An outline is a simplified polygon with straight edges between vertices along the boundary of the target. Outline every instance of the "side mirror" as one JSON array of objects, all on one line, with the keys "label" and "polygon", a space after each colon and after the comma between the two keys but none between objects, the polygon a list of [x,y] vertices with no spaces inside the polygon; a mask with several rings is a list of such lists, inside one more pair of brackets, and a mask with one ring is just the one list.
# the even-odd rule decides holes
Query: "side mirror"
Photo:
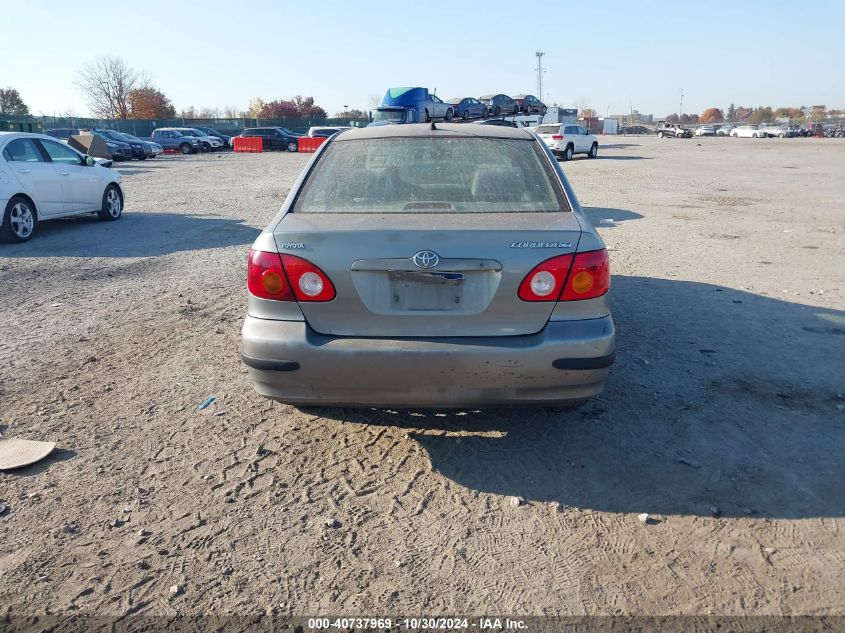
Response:
[{"label": "side mirror", "polygon": [[86,155],[85,158],[85,165],[89,166],[93,166],[96,165],[96,161],[93,157]]}]

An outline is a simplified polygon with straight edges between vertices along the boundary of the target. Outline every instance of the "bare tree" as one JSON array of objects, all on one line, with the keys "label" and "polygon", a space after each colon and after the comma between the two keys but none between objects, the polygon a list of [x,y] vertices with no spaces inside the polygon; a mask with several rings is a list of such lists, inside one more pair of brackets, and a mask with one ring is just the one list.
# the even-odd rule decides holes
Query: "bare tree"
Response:
[{"label": "bare tree", "polygon": [[[584,97],[580,97],[574,101],[573,105],[578,111],[580,116],[587,116],[583,113],[587,110],[592,110],[590,106],[590,100]],[[593,113],[592,116],[596,116]]]},{"label": "bare tree", "polygon": [[241,109],[235,106],[226,106],[223,110],[223,114],[225,118],[234,119],[241,118],[243,114]]},{"label": "bare tree", "polygon": [[79,71],[76,85],[86,96],[91,113],[98,117],[125,119],[129,118],[131,110],[129,100],[129,94],[135,89],[145,87],[149,82],[148,77],[129,66],[121,59],[117,57],[100,57]]},{"label": "bare tree", "polygon": [[380,106],[381,102],[381,96],[378,94],[369,94],[368,97],[368,101],[371,108],[376,108]]}]

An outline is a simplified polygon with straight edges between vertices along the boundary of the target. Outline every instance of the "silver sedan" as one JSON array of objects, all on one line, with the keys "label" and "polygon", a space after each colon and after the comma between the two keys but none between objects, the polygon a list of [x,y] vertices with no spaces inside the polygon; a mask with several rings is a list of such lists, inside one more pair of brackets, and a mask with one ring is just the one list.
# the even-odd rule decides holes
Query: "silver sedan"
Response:
[{"label": "silver sedan", "polygon": [[574,193],[556,160],[538,137],[528,131],[494,126],[440,123],[373,127],[342,132],[324,143],[294,187],[277,216],[255,242],[248,256],[249,307],[242,332],[241,356],[259,393],[278,401],[300,405],[431,407],[527,404],[574,404],[600,393],[614,358],[615,331],[609,304],[610,271],[605,245],[583,214]]}]

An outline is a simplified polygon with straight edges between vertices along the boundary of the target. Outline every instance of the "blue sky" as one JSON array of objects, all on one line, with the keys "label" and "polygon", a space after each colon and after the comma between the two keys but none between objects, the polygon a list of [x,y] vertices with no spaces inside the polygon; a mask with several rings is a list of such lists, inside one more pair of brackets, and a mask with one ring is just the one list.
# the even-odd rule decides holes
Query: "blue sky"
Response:
[{"label": "blue sky", "polygon": [[618,2],[461,2],[373,0],[366,2],[198,2],[160,1],[101,3],[36,0],[0,3],[0,19],[7,27],[0,41],[0,86],[15,86],[35,114],[88,113],[83,97],[73,84],[79,68],[101,54],[118,55],[134,67],[145,70],[178,109],[189,106],[246,107],[252,96],[269,100],[309,94],[331,114],[347,106],[368,109],[370,95],[382,95],[389,86],[418,85],[434,88],[444,98],[499,92],[536,93],[536,49],[545,50],[544,98],[564,106],[586,103],[602,115],[634,110],[661,116],[677,111],[682,87],[685,112],[699,112],[708,107],[821,104],[845,109],[845,1],[652,3],[645,0]]}]

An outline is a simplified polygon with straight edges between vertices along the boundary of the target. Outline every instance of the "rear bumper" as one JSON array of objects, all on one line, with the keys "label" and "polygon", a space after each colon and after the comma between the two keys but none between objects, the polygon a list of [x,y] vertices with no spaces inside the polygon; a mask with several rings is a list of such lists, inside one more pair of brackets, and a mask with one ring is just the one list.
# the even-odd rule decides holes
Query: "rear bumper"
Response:
[{"label": "rear bumper", "polygon": [[449,407],[536,404],[551,404],[587,398],[600,394],[614,356],[615,329],[612,318],[548,323],[542,331],[532,335],[505,337],[479,337],[414,339],[337,337],[318,334],[302,321],[276,321],[247,317],[242,330],[242,358],[259,393],[284,403],[309,405],[428,407]]}]

